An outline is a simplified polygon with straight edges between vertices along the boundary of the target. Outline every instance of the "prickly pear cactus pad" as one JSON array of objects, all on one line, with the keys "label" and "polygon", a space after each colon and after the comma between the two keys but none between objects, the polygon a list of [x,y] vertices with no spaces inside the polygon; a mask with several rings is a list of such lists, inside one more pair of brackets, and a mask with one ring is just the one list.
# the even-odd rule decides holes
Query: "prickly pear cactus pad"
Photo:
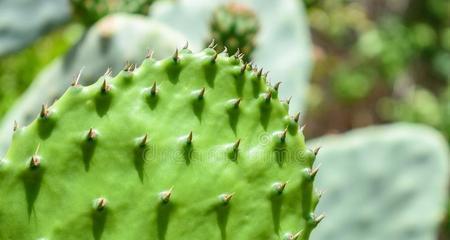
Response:
[{"label": "prickly pear cactus pad", "polygon": [[141,61],[146,54],[141,49],[155,49],[154,58],[160,59],[171,54],[177,45],[182,45],[186,38],[181,34],[169,28],[162,24],[143,16],[127,14],[114,14],[106,17],[99,21],[87,31],[83,38],[65,55],[56,60],[47,67],[35,78],[30,86],[0,122],[0,156],[3,156],[10,143],[12,131],[12,125],[15,120],[21,125],[28,125],[39,112],[42,103],[51,103],[62,95],[75,76],[79,78],[79,83],[83,85],[89,85],[96,81],[99,76],[104,73],[106,68],[111,67],[113,74],[117,74],[122,68],[125,62],[137,63]]},{"label": "prickly pear cactus pad", "polygon": [[219,53],[210,47],[195,54],[184,48],[170,57],[157,62],[149,56],[140,66],[129,65],[115,77],[110,77],[109,71],[91,86],[84,87],[75,82],[52,107],[44,106],[36,120],[27,127],[17,127],[13,137],[13,143],[0,164],[0,239],[167,239],[309,239],[310,232],[324,217],[313,213],[319,197],[312,188],[317,169],[311,168],[318,152],[306,149],[302,134],[297,125],[299,116],[288,116],[288,103],[279,101],[277,88],[266,85],[266,76],[262,71],[242,62],[238,57]]},{"label": "prickly pear cactus pad", "polygon": [[230,54],[234,54],[238,51],[243,52],[246,61],[250,61],[250,56],[256,46],[255,39],[259,29],[259,22],[255,13],[250,7],[244,4],[232,2],[218,7],[214,12],[210,22],[210,32],[211,38],[209,42],[213,39],[218,43],[217,49],[220,50],[227,48]]}]

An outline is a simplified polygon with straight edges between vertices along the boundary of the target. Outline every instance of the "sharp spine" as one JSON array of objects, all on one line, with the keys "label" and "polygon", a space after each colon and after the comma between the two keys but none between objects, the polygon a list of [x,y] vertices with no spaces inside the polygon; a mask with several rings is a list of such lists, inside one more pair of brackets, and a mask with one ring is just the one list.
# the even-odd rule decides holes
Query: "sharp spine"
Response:
[{"label": "sharp spine", "polygon": [[277,193],[280,194],[283,192],[288,182],[277,182],[272,185],[272,186]]},{"label": "sharp spine", "polygon": [[323,197],[324,191],[319,191],[317,194],[318,199],[321,199],[322,195]]},{"label": "sharp spine", "polygon": [[198,93],[197,99],[198,98],[200,100],[201,100],[205,97],[204,96],[206,89],[204,86]]},{"label": "sharp spine", "polygon": [[233,151],[237,152],[239,148],[241,141],[241,139],[238,139],[233,145]]},{"label": "sharp spine", "polygon": [[183,45],[183,49],[188,49],[189,47],[189,43],[190,42],[186,41],[184,47]]},{"label": "sharp spine", "polygon": [[290,96],[286,101],[287,104],[289,105],[292,99],[292,96]]},{"label": "sharp spine", "polygon": [[228,194],[229,193],[226,193],[219,195],[219,199],[221,200],[224,205],[225,203],[225,205],[229,203],[234,195],[234,193]]},{"label": "sharp spine", "polygon": [[318,172],[320,168],[320,165],[315,168],[311,169],[310,168],[310,172],[309,174],[312,179],[314,179]]},{"label": "sharp spine", "polygon": [[247,68],[248,64],[247,63],[243,65],[240,70],[241,75],[245,73],[245,71]]},{"label": "sharp spine", "polygon": [[280,81],[278,82],[274,85],[274,89],[277,91],[278,91],[280,86],[282,82]]},{"label": "sharp spine", "polygon": [[152,86],[150,90],[150,94],[153,96],[155,96],[157,93],[157,86],[156,81],[155,81]]},{"label": "sharp spine", "polygon": [[224,48],[222,52],[221,53],[225,55],[228,55],[228,49],[225,45]]},{"label": "sharp spine", "polygon": [[300,127],[300,132],[302,132],[303,133],[306,127],[306,124],[304,124],[304,125]]},{"label": "sharp spine", "polygon": [[237,98],[239,99],[235,99],[233,102],[233,107],[235,108],[239,108],[240,104],[242,100],[241,98]]},{"label": "sharp spine", "polygon": [[148,142],[148,134],[145,134],[141,141],[140,142],[139,146],[142,147],[143,147],[147,146]]},{"label": "sharp spine", "polygon": [[317,156],[321,148],[321,146],[317,147],[313,150],[314,155]]},{"label": "sharp spine", "polygon": [[41,161],[40,157],[38,156],[39,148],[40,148],[40,144],[39,143],[35,151],[35,152],[31,158],[30,163],[29,165],[30,169],[35,169],[40,167]]},{"label": "sharp spine", "polygon": [[126,62],[123,69],[124,71],[128,71],[130,66],[130,62],[128,61],[126,61]]},{"label": "sharp spine", "polygon": [[320,223],[325,217],[325,215],[324,214],[320,214],[319,216],[314,219],[314,222],[316,225]]},{"label": "sharp spine", "polygon": [[152,59],[153,57],[154,51],[149,49],[148,49],[145,56],[146,59]]},{"label": "sharp spine", "polygon": [[237,59],[239,59],[240,51],[239,47],[233,56]]},{"label": "sharp spine", "polygon": [[302,235],[303,231],[300,231],[294,234],[289,233],[285,235],[284,239],[287,240],[295,240],[300,239],[298,238]]},{"label": "sharp spine", "polygon": [[284,143],[286,140],[288,129],[287,127],[280,135],[280,141]]},{"label": "sharp spine", "polygon": [[262,74],[263,70],[263,68],[259,69],[259,71],[257,73],[257,78],[260,79],[261,79]]},{"label": "sharp spine", "polygon": [[95,210],[100,211],[104,210],[107,204],[107,202],[106,198],[101,197],[97,199],[96,200],[95,206]]},{"label": "sharp spine", "polygon": [[15,132],[18,130],[19,126],[17,121],[15,120],[14,119],[13,130]]},{"label": "sharp spine", "polygon": [[112,73],[112,68],[110,67],[109,66],[103,76],[106,77],[111,77]]},{"label": "sharp spine", "polygon": [[216,52],[213,56],[211,60],[211,63],[216,63],[217,57],[218,57],[218,53]]},{"label": "sharp spine", "polygon": [[211,43],[208,45],[208,48],[210,48],[214,49],[216,47],[215,40],[216,39],[212,39]]},{"label": "sharp spine", "polygon": [[264,99],[266,103],[270,103],[271,97],[272,99],[272,92],[270,91],[268,91],[265,95]]},{"label": "sharp spine", "polygon": [[176,63],[180,62],[179,61],[179,53],[178,48],[176,48],[175,52],[172,57],[173,61]]},{"label": "sharp spine", "polygon": [[75,87],[79,85],[79,81],[81,77],[81,75],[84,69],[84,66],[83,66],[74,78],[74,80],[71,85]]},{"label": "sharp spine", "polygon": [[107,83],[106,79],[105,79],[102,84],[101,88],[101,92],[103,93],[107,93],[111,90],[111,86]]},{"label": "sharp spine", "polygon": [[92,141],[96,139],[97,135],[96,131],[92,128],[90,128],[87,135],[87,140]]},{"label": "sharp spine", "polygon": [[187,145],[191,145],[192,143],[193,137],[193,133],[191,130],[186,139],[186,143]]},{"label": "sharp spine", "polygon": [[171,197],[173,191],[173,187],[169,188],[171,189],[161,192],[160,193],[160,200],[164,203],[168,203],[170,201],[170,197]]},{"label": "sharp spine", "polygon": [[127,70],[129,72],[133,72],[135,70],[136,66],[133,62],[132,64],[130,64]]},{"label": "sharp spine", "polygon": [[300,112],[298,112],[293,118],[294,122],[298,124],[299,122],[300,116]]},{"label": "sharp spine", "polygon": [[40,165],[40,159],[39,157],[34,155],[35,156],[32,156],[30,163],[30,167],[31,169],[35,169],[39,167]]},{"label": "sharp spine", "polygon": [[41,108],[40,115],[41,118],[48,118],[50,112],[49,111],[47,104],[43,104]]}]

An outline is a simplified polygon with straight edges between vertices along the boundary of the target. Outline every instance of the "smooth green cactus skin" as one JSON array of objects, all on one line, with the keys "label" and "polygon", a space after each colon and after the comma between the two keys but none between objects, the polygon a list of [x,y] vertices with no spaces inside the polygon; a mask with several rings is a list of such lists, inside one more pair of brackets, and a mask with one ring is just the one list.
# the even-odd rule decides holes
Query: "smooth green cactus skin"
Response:
[{"label": "smooth green cactus skin", "polygon": [[352,131],[343,135],[322,137],[307,143],[313,146],[320,145],[324,147],[320,154],[320,160],[324,163],[316,179],[317,187],[326,191],[316,210],[325,212],[328,218],[311,236],[311,240],[375,240],[384,239],[407,240],[437,240],[437,229],[443,217],[447,195],[449,176],[449,152],[446,141],[437,131],[423,125],[398,123],[389,125],[366,128]]},{"label": "smooth green cactus skin", "polygon": [[147,14],[150,6],[155,0],[94,0],[96,1],[88,0],[70,0],[73,10],[75,17],[79,19],[82,23],[88,26],[93,25],[97,21],[107,15],[120,12],[140,14]]},{"label": "smooth green cactus skin", "polygon": [[218,7],[213,14],[210,24],[210,32],[211,38],[208,42],[208,45],[214,39],[217,44],[217,49],[221,51],[226,47],[230,54],[235,54],[236,52],[243,53],[246,61],[249,61],[252,53],[255,47],[256,36],[259,30],[259,22],[256,15],[250,7],[240,3],[232,3]]},{"label": "smooth green cactus skin", "polygon": [[307,240],[313,228],[324,218],[312,214],[320,196],[313,191],[313,182],[318,169],[311,169],[317,152],[306,149],[303,137],[297,126],[298,118],[288,116],[288,105],[279,101],[276,90],[266,84],[266,76],[237,58],[218,53],[212,48],[194,54],[184,48],[169,58],[158,61],[148,57],[139,67],[131,65],[112,79],[108,73],[91,86],[85,87],[75,84],[50,108],[44,106],[37,119],[28,126],[16,129],[11,146],[0,165],[0,239],[122,239],[298,239]]}]

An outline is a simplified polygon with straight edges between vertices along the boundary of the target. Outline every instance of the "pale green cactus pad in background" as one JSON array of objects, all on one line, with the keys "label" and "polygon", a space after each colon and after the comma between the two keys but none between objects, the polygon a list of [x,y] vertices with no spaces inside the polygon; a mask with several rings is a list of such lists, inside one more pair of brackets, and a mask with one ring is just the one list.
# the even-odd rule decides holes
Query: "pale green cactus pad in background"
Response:
[{"label": "pale green cactus pad in background", "polygon": [[[260,24],[260,29],[256,36],[255,42],[256,46],[251,58],[254,62],[270,71],[270,77],[273,85],[279,81],[283,81],[283,87],[280,92],[280,98],[285,99],[292,97],[290,112],[293,114],[298,111],[304,111],[311,64],[311,58],[312,54],[309,30],[302,3],[297,0],[280,0],[276,1],[270,0],[245,0],[237,2],[246,5],[255,12]],[[153,4],[150,10],[150,16],[154,19],[158,20],[183,33],[194,50],[199,50],[203,47],[205,40],[210,39],[209,23],[214,12],[218,7],[230,2],[226,0],[179,0],[175,1],[160,1]]]},{"label": "pale green cactus pad in background", "polygon": [[70,19],[70,6],[68,1],[62,0],[0,0],[0,56],[12,53],[21,49],[36,40],[40,36],[65,23]]},{"label": "pale green cactus pad in background", "polygon": [[288,116],[288,103],[279,101],[277,88],[268,86],[266,76],[262,71],[242,62],[238,57],[221,54],[210,48],[194,54],[184,48],[170,57],[156,62],[150,55],[140,66],[129,65],[115,77],[111,77],[109,71],[92,85],[84,87],[75,82],[58,101],[50,107],[44,106],[36,120],[26,127],[16,127],[13,142],[0,166],[0,239],[96,239],[149,239],[231,239],[235,240],[261,239],[308,240],[312,229],[324,218],[313,213],[319,197],[313,189],[313,181],[318,171],[312,167],[318,152],[305,148],[303,135],[298,129],[298,116]]},{"label": "pale green cactus pad in background", "polygon": [[355,130],[343,135],[325,137],[314,140],[307,145],[313,146],[324,145],[320,157],[323,164],[317,178],[317,187],[325,192],[316,211],[326,212],[327,218],[312,236],[311,240],[377,240],[381,239],[398,240],[436,240],[437,230],[445,212],[449,171],[449,152],[444,139],[439,133],[432,129],[424,126],[411,124],[393,124],[388,126],[372,127],[359,130]]},{"label": "pale green cactus pad in background", "polygon": [[185,37],[181,34],[143,16],[123,14],[117,14],[105,18],[89,29],[83,38],[64,56],[57,60],[39,74],[30,87],[11,109],[3,119],[0,125],[0,156],[4,155],[12,133],[12,126],[15,120],[21,125],[27,125],[39,112],[42,104],[50,104],[64,93],[65,89],[72,83],[82,69],[79,80],[81,84],[91,84],[110,67],[115,75],[121,70],[127,61],[134,63],[141,62],[144,58],[146,49],[154,49],[154,58],[159,59],[172,53],[176,46],[182,46],[185,42]]}]

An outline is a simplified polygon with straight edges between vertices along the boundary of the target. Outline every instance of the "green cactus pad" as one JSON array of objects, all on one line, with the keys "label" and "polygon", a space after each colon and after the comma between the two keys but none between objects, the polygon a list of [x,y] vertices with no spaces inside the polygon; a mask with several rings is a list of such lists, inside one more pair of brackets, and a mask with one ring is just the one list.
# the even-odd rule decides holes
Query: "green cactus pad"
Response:
[{"label": "green cactus pad", "polygon": [[51,103],[62,95],[75,78],[79,77],[80,84],[89,85],[96,81],[99,76],[104,73],[106,68],[111,67],[114,75],[120,71],[126,61],[137,63],[141,61],[146,54],[141,49],[155,49],[154,58],[159,59],[171,54],[176,46],[184,43],[186,38],[181,34],[162,24],[143,16],[127,14],[114,14],[104,18],[88,29],[83,38],[78,41],[70,51],[53,62],[40,73],[36,77],[29,87],[10,109],[8,113],[0,121],[0,156],[3,156],[10,143],[13,122],[17,121],[19,125],[27,125],[33,121],[43,103]]},{"label": "green cactus pad", "polygon": [[267,85],[265,74],[240,60],[209,48],[194,54],[184,48],[169,58],[157,61],[149,57],[138,68],[130,64],[114,78],[109,76],[109,71],[91,86],[85,87],[75,84],[51,107],[44,106],[37,119],[27,127],[15,129],[12,144],[0,166],[0,239],[113,239],[294,239],[309,239],[310,232],[324,217],[312,214],[319,197],[313,190],[313,181],[318,169],[311,169],[317,152],[306,149],[303,136],[297,127],[298,117],[289,117],[287,103],[279,101],[276,89]]}]

